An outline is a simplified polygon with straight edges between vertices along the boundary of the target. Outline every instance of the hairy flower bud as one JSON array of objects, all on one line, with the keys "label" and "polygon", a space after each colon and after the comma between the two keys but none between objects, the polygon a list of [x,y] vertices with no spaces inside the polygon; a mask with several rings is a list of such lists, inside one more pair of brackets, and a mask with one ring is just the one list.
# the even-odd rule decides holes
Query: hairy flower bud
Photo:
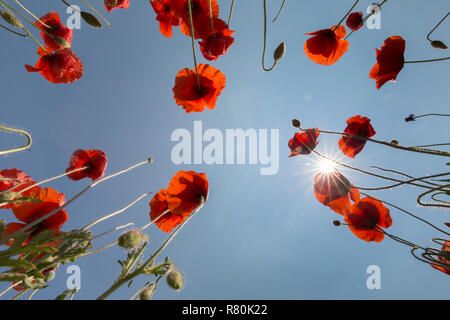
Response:
[{"label": "hairy flower bud", "polygon": [[177,269],[173,268],[168,273],[166,278],[167,282],[168,285],[175,290],[179,290],[182,288],[183,284],[183,279],[182,275]]},{"label": "hairy flower bud", "polygon": [[0,10],[0,15],[6,22],[15,27],[21,29],[23,28],[23,24],[22,23],[15,15],[8,11],[6,11]]},{"label": "hairy flower bud", "polygon": [[274,56],[274,60],[277,61],[283,58],[283,55],[284,57],[286,47],[284,42],[283,42],[279,44],[279,45],[275,50],[273,56]]},{"label": "hairy flower bud", "polygon": [[56,276],[56,272],[52,270],[50,272],[49,270],[46,274],[45,272],[45,281],[48,282],[54,280],[55,276]]},{"label": "hairy flower bud", "polygon": [[100,21],[95,16],[88,12],[83,11],[82,10],[80,14],[82,18],[87,24],[88,24],[93,27],[100,28],[102,28],[103,27]]},{"label": "hairy flower bud", "polygon": [[141,293],[139,297],[140,300],[150,300],[152,297],[154,289],[153,286],[148,286],[150,287],[146,287]]},{"label": "hairy flower bud", "polygon": [[439,49],[446,49],[448,48],[442,41],[438,40],[434,40],[430,42],[432,47]]},{"label": "hairy flower bud", "polygon": [[138,230],[131,230],[121,235],[118,240],[118,245],[123,248],[128,249],[132,249],[137,247],[143,241],[148,239],[149,238]]},{"label": "hairy flower bud", "polygon": [[18,193],[14,192],[8,192],[6,193],[0,193],[0,203],[4,202],[8,202],[20,197],[20,195]]}]

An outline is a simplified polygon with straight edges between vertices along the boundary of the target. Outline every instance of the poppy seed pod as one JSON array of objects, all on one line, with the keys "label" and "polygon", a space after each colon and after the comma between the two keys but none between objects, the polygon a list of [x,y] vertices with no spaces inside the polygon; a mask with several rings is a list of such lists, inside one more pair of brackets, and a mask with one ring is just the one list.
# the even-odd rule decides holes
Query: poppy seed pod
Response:
[{"label": "poppy seed pod", "polygon": [[82,11],[81,11],[80,15],[85,22],[91,26],[97,28],[101,28],[103,27],[100,21],[95,16],[88,12]]},{"label": "poppy seed pod", "polygon": [[118,240],[118,245],[123,248],[128,249],[132,249],[137,247],[142,241],[147,240],[148,237],[142,233],[138,230],[131,230],[121,235]]},{"label": "poppy seed pod", "polygon": [[391,140],[390,144],[394,145],[398,145],[400,143],[398,141],[394,139],[395,140]]},{"label": "poppy seed pod", "polygon": [[153,286],[152,286],[144,289],[141,293],[139,297],[140,300],[150,300],[152,298],[153,292]]},{"label": "poppy seed pod", "polygon": [[338,220],[334,220],[333,223],[334,226],[340,226],[341,224],[342,223]]},{"label": "poppy seed pod", "polygon": [[297,119],[292,119],[292,123],[293,127],[298,128],[300,128],[301,124],[299,120]]},{"label": "poppy seed pod", "polygon": [[275,50],[273,56],[274,56],[274,60],[277,61],[283,58],[283,57],[285,53],[286,47],[284,42],[283,42],[279,44],[279,45]]},{"label": "poppy seed pod", "polygon": [[21,29],[23,28],[23,24],[22,23],[15,15],[8,11],[4,11],[0,10],[0,15],[6,22],[15,27]]},{"label": "poppy seed pod", "polygon": [[168,285],[175,290],[179,290],[182,288],[183,284],[183,279],[182,275],[179,271],[174,268],[168,272],[166,279]]},{"label": "poppy seed pod", "polygon": [[410,114],[409,116],[405,118],[405,122],[414,121],[415,121],[415,117],[414,114]]},{"label": "poppy seed pod", "polygon": [[445,49],[449,48],[441,41],[439,40],[435,40],[430,42],[431,46],[438,49]]}]

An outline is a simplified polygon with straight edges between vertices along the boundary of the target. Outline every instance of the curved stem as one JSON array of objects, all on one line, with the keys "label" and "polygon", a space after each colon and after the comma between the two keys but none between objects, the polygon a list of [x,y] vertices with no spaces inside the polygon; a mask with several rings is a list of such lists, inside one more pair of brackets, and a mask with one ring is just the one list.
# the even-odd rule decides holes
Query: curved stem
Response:
[{"label": "curved stem", "polygon": [[360,193],[370,198],[380,201],[385,204],[405,213],[414,218],[424,223],[441,232],[445,234],[450,236],[450,233],[447,232],[443,230],[426,220],[417,216],[410,212],[404,209],[386,201],[375,198],[365,193],[362,192]]},{"label": "curved stem", "polygon": [[35,15],[31,12],[25,7],[17,0],[14,1],[25,11],[31,16],[44,26],[47,28],[51,28],[51,27],[43,22]]},{"label": "curved stem", "polygon": [[153,192],[149,192],[144,194],[143,194],[123,208],[107,215],[92,222],[82,228],[81,231],[84,231],[90,228],[99,223],[117,215],[125,211],[131,207],[139,201],[145,197],[151,194]]},{"label": "curved stem", "polygon": [[278,18],[281,13],[284,6],[286,0],[283,0],[278,12],[275,18],[274,18],[272,22],[274,23]]},{"label": "curved stem", "polygon": [[0,23],[0,27],[12,33],[22,37],[26,37],[24,38],[28,37],[28,34],[22,34],[15,31],[1,24]]},{"label": "curved stem", "polygon": [[[378,166],[371,166],[371,168],[373,168],[381,170],[386,172],[390,172],[398,174],[406,177],[412,179],[414,179],[414,177],[399,171],[397,171],[395,170],[382,168]],[[428,184],[430,185],[439,186],[441,185],[428,181],[425,180],[421,182],[423,182]],[[431,180],[433,180],[432,178]]]},{"label": "curved stem", "polygon": [[234,6],[235,0],[232,0],[232,2],[230,8],[228,20],[227,24],[229,28],[230,24],[231,19]]},{"label": "curved stem", "polygon": [[24,135],[27,139],[27,144],[21,147],[9,149],[7,150],[2,150],[0,151],[0,155],[2,155],[16,152],[28,149],[31,145],[32,144],[32,140],[31,136],[27,131],[19,129],[17,129],[1,125],[0,126],[0,130],[3,130],[11,132],[18,133]]},{"label": "curved stem", "polygon": [[450,174],[450,172],[445,172],[447,173],[444,173],[428,176],[418,178],[414,178],[410,180],[391,185],[379,187],[372,187],[374,188],[366,187],[356,187],[355,185],[355,188],[362,190],[372,191],[376,191],[388,189],[403,185],[404,184],[410,184],[411,182],[418,181],[422,181],[425,179],[437,177],[445,176]]},{"label": "curved stem", "polygon": [[267,33],[267,17],[266,0],[263,0],[264,22],[264,41],[262,59],[262,67],[264,71],[269,71],[273,70],[277,62],[277,60],[274,60],[273,66],[268,69],[265,68],[265,55],[266,51]]},{"label": "curved stem", "polygon": [[450,10],[438,23],[428,34],[426,38],[431,42],[432,41],[429,37],[437,28],[448,16],[450,14]]},{"label": "curved stem", "polygon": [[421,194],[417,197],[417,201],[419,205],[429,207],[441,207],[450,208],[450,205],[442,204],[429,204],[421,202],[421,199],[426,195],[435,191],[439,191],[445,188],[450,187],[450,183],[446,185],[440,186],[425,192]]}]

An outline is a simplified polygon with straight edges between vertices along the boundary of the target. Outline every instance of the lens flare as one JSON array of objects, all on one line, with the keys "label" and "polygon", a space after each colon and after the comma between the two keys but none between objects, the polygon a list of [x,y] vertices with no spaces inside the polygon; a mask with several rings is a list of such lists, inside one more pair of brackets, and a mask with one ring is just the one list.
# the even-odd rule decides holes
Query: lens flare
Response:
[{"label": "lens flare", "polygon": [[332,161],[327,159],[321,159],[318,163],[318,168],[320,172],[321,173],[325,173],[325,174],[333,172],[336,168],[336,164]]}]

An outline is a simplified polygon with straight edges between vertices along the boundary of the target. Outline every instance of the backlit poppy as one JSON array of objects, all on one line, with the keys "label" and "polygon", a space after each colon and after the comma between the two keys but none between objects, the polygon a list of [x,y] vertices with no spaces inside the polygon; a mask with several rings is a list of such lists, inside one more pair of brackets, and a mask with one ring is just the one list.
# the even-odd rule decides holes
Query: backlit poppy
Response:
[{"label": "backlit poppy", "polygon": [[129,6],[130,5],[129,0],[104,0],[105,7],[108,12],[110,12],[114,9],[127,9]]},{"label": "backlit poppy", "polygon": [[170,0],[154,0],[156,1],[149,1],[157,15],[156,19],[159,23],[159,29],[160,33],[169,38],[172,37],[172,26],[179,26],[180,22],[180,18],[174,16],[172,11],[170,7]]},{"label": "backlit poppy", "polygon": [[196,72],[187,68],[180,70],[176,76],[174,88],[173,87],[174,97],[177,105],[181,105],[186,112],[186,113],[195,112],[201,112],[205,109],[205,105],[209,109],[214,109],[218,97],[225,86],[226,79],[221,71],[207,64],[199,64],[198,68],[200,87],[198,85]]},{"label": "backlit poppy", "polygon": [[[211,25],[204,21],[209,21],[210,17],[209,0],[191,0],[191,8],[195,38],[206,39],[212,31],[211,29]],[[191,36],[189,10],[189,4],[188,0],[170,0],[170,6],[175,16],[181,19],[180,24],[180,31],[187,36]],[[216,18],[219,16],[219,6],[216,0],[211,0],[211,17]]]},{"label": "backlit poppy", "polygon": [[[64,193],[60,194],[56,190],[49,188],[44,189],[39,187],[29,194],[34,200],[16,207],[12,209],[13,213],[17,219],[24,223],[10,223],[6,225],[2,237],[5,238],[9,235],[19,230],[34,221],[53,211],[61,206],[65,203],[65,198]],[[68,219],[67,212],[63,209],[44,220],[29,230],[30,234],[29,240],[36,235],[45,230],[52,230],[57,232]]]},{"label": "backlit poppy", "polygon": [[345,218],[346,221],[351,231],[360,239],[370,242],[371,241],[380,242],[385,238],[381,228],[389,228],[392,224],[392,219],[389,214],[389,209],[385,207],[383,203],[375,198],[366,197],[352,205],[350,212]]},{"label": "backlit poppy", "polygon": [[[12,169],[5,169],[0,172],[0,192],[8,190],[14,192],[19,192],[29,187],[36,183],[33,179],[20,170],[14,168]],[[4,205],[0,206],[1,209],[10,209],[16,206],[14,204]],[[22,196],[29,196],[28,190],[25,195],[24,193]],[[29,190],[32,190],[39,187],[35,186]],[[15,179],[13,180],[1,180],[3,179]]]},{"label": "backlit poppy", "polygon": [[332,210],[344,216],[349,213],[351,205],[350,199],[353,201],[358,201],[360,197],[360,193],[358,189],[354,188],[346,178],[342,174],[336,171],[325,173],[320,173],[315,176],[314,191],[316,199],[321,203],[327,206]]},{"label": "backlit poppy", "polygon": [[352,117],[347,120],[347,126],[343,133],[356,136],[363,138],[361,139],[346,136],[342,136],[338,143],[341,150],[344,154],[352,158],[356,155],[361,152],[368,138],[372,137],[376,133],[370,123],[370,119],[366,117],[361,117],[360,114]]},{"label": "backlit poppy", "polygon": [[[150,202],[150,209],[151,207],[150,216],[152,222],[156,220],[155,224],[161,231],[169,233],[177,226],[183,222],[189,214],[185,214],[181,215],[174,214],[168,210],[167,197],[167,189],[162,189],[157,192]],[[161,214],[167,211],[164,215]]]},{"label": "backlit poppy", "polygon": [[40,57],[35,66],[25,65],[26,70],[29,72],[39,72],[44,78],[53,83],[70,83],[80,79],[83,73],[83,65],[79,58],[71,51],[73,50],[67,48],[55,51],[49,54],[39,47],[38,50]]},{"label": "backlit poppy", "polygon": [[52,50],[58,50],[71,47],[72,38],[73,34],[73,30],[67,27],[62,23],[61,24],[60,18],[57,12],[52,11],[40,18],[40,21],[36,21],[35,24],[41,31],[41,36],[44,41],[46,46]]},{"label": "backlit poppy", "polygon": [[446,265],[436,265],[432,264],[432,267],[445,273],[449,275],[450,275],[450,240],[449,240],[445,242],[440,251],[438,257],[437,257],[440,262]]},{"label": "backlit poppy", "polygon": [[[291,151],[289,157],[293,157],[293,156],[310,154],[315,147],[318,143],[317,139],[319,135],[319,131],[314,131],[310,129],[306,129],[295,133],[293,138],[289,139],[288,145]],[[318,130],[316,127],[314,130]]]},{"label": "backlit poppy", "polygon": [[331,65],[337,62],[345,53],[349,47],[349,41],[341,39],[347,34],[344,26],[340,25],[333,31],[334,27],[313,32],[304,34],[314,36],[310,38],[304,43],[304,51],[308,58],[317,64],[326,65]]},{"label": "backlit poppy", "polygon": [[84,167],[89,167],[86,169],[74,172],[68,175],[69,179],[76,181],[87,177],[92,179],[94,181],[102,177],[104,174],[107,164],[107,156],[103,151],[99,150],[87,150],[77,149],[72,155],[70,160],[69,167],[65,170],[67,172]]},{"label": "backlit poppy", "polygon": [[[213,21],[214,29],[214,33],[212,33],[205,39],[199,43],[201,51],[205,59],[210,60],[216,60],[220,55],[224,55],[229,49],[234,42],[234,38],[232,36],[235,32],[228,29],[228,25],[222,20],[218,18],[214,18]],[[209,18],[208,21],[209,24]]]},{"label": "backlit poppy", "polygon": [[349,27],[352,31],[356,31],[360,29],[364,24],[363,23],[363,14],[360,10],[360,12],[354,12],[350,14],[347,18],[346,23],[347,27]]},{"label": "backlit poppy", "polygon": [[208,194],[208,181],[205,173],[197,173],[193,171],[180,171],[174,175],[169,184],[167,190],[167,201],[168,209],[173,213],[179,215],[188,215],[199,206],[202,200],[206,201]]},{"label": "backlit poppy", "polygon": [[405,41],[402,37],[398,36],[391,36],[385,40],[380,50],[376,49],[377,62],[371,70],[369,74],[369,78],[376,80],[376,88],[379,89],[387,82],[390,81],[395,82],[396,79],[399,73],[402,69],[404,65],[404,61]]}]

